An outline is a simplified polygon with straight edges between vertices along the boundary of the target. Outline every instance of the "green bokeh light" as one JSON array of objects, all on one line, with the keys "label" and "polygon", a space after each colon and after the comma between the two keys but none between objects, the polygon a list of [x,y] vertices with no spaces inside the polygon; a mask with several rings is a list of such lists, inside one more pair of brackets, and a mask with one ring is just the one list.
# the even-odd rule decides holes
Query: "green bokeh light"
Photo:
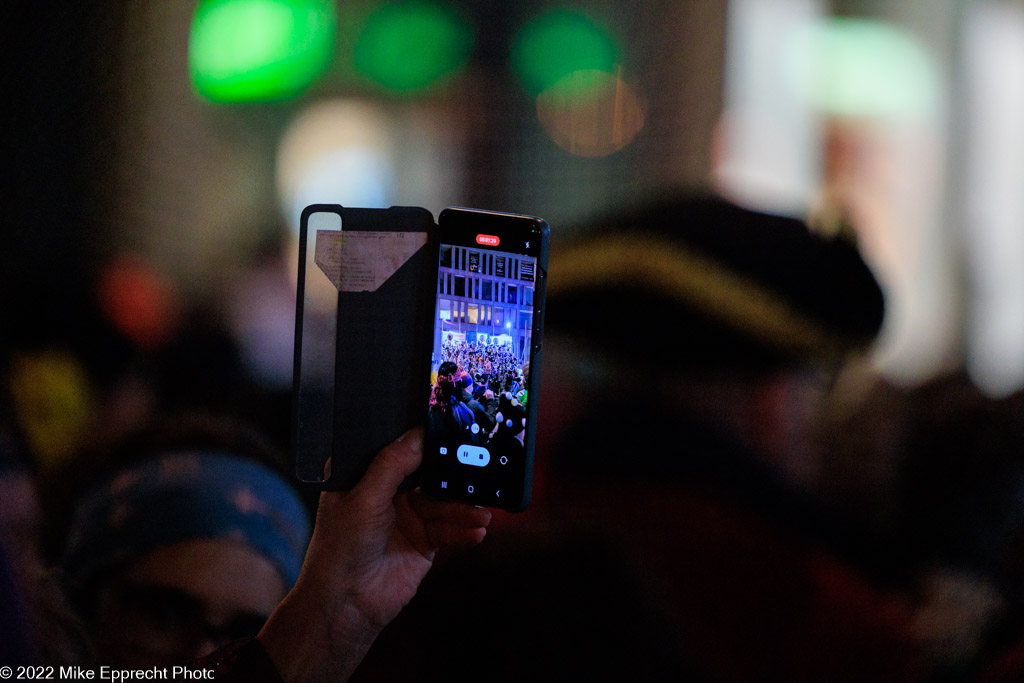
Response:
[{"label": "green bokeh light", "polygon": [[599,27],[586,15],[571,11],[558,9],[550,11],[535,17],[525,24],[514,38],[510,58],[512,67],[527,91],[536,95],[562,80],[566,75],[574,72],[596,70],[612,72],[621,59],[621,50],[611,36]]},{"label": "green bokeh light", "polygon": [[369,16],[354,46],[354,66],[363,75],[392,92],[409,94],[418,93],[438,84],[458,69],[469,55],[474,39],[472,26],[455,12],[441,5],[424,1],[414,0],[395,4],[385,4]]},{"label": "green bokeh light", "polygon": [[192,22],[189,46],[189,67],[193,86],[200,96],[211,101],[224,103],[286,100],[299,95],[321,75],[331,61],[336,23],[334,4],[328,0],[204,0],[199,3]]},{"label": "green bokeh light", "polygon": [[877,20],[847,17],[840,17],[814,24],[799,32],[790,43],[786,58],[786,69],[801,95],[813,106],[825,113],[849,116],[883,117],[922,114],[934,110],[939,98],[940,80],[933,59],[909,34],[890,24]]}]

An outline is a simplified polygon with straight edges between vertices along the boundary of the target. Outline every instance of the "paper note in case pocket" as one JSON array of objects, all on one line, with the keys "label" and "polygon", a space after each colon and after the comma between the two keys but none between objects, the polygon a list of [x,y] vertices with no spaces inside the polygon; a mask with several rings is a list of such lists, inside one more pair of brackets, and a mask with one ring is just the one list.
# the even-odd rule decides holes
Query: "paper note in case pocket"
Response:
[{"label": "paper note in case pocket", "polygon": [[396,232],[317,230],[315,250],[315,263],[340,292],[373,292],[388,280],[404,263],[427,243],[427,234],[422,232]]}]

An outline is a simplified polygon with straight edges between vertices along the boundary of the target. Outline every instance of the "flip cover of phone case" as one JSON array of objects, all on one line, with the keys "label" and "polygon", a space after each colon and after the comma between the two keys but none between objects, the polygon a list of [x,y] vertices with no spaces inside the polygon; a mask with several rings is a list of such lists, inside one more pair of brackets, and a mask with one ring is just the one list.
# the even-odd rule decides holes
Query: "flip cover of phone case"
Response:
[{"label": "flip cover of phone case", "polygon": [[393,207],[386,209],[345,208],[339,205],[311,205],[301,212],[294,373],[293,462],[297,481],[322,489],[345,490],[355,486],[378,451],[405,432],[424,421],[428,395],[437,249],[435,223],[430,211],[417,207]]}]

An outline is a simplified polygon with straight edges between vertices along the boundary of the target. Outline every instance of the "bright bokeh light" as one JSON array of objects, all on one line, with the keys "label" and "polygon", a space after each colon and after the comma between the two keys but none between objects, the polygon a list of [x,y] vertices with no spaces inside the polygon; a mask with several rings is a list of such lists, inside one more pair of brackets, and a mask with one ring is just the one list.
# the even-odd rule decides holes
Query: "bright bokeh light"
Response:
[{"label": "bright bokeh light", "polygon": [[328,0],[205,0],[199,3],[192,22],[189,46],[189,69],[194,88],[201,97],[211,101],[225,103],[287,100],[298,95],[311,85],[326,69],[332,58],[336,22],[334,4]]},{"label": "bright bokeh light", "polygon": [[939,77],[933,59],[911,35],[893,25],[880,20],[846,17],[837,17],[811,24],[797,31],[788,43],[786,69],[799,93],[817,109],[827,114],[851,116],[882,117],[926,114],[937,107],[939,96]]},{"label": "bright bokeh light", "polygon": [[[514,38],[510,58],[512,67],[526,90],[535,96],[552,87],[571,73],[598,71],[612,72],[621,61],[621,50],[610,35],[585,14],[560,9],[550,11],[533,18],[523,26]],[[587,88],[588,82],[579,78],[575,83],[576,87]]]},{"label": "bright bokeh light", "polygon": [[987,393],[995,397],[1004,397],[1024,389],[1024,269],[1020,268],[1024,255],[1024,162],[1024,42],[1024,6],[994,3],[971,8],[963,48],[966,78],[967,134],[965,173],[965,259],[969,275],[966,297],[967,306],[966,365],[973,380]]},{"label": "bright bokeh light", "polygon": [[627,146],[645,124],[645,102],[640,93],[617,75],[598,70],[570,72],[537,97],[538,118],[550,138],[560,147],[577,156],[590,157],[606,156]]},{"label": "bright bokeh light", "polygon": [[180,318],[182,305],[174,288],[138,255],[124,254],[116,257],[103,268],[98,279],[96,295],[101,311],[117,330],[126,336],[141,349],[151,351],[164,345],[175,334]]},{"label": "bright bokeh light", "polygon": [[390,205],[395,183],[391,144],[386,113],[379,107],[363,101],[330,100],[317,103],[301,112],[288,126],[279,145],[277,159],[277,183],[282,207],[297,231],[301,210],[310,204],[335,203],[351,207],[382,208]]},{"label": "bright bokeh light", "polygon": [[396,93],[417,94],[441,83],[465,62],[471,50],[474,38],[472,26],[456,12],[437,3],[415,0],[407,2],[384,4],[368,17],[354,47],[354,65],[360,73],[386,89]]},{"label": "bright bokeh light", "polygon": [[95,405],[95,387],[85,367],[77,356],[63,349],[44,349],[27,355],[17,356],[12,361],[10,373],[10,389],[14,408],[20,425],[40,467],[46,470],[66,464],[67,459],[72,457],[85,439]]},{"label": "bright bokeh light", "polygon": [[722,112],[714,133],[712,156],[713,177],[717,191],[742,205],[775,213],[802,214],[810,206],[819,190],[821,168],[819,116],[791,86],[782,56],[786,54],[793,31],[820,19],[823,8],[817,0],[731,0],[728,5]]}]

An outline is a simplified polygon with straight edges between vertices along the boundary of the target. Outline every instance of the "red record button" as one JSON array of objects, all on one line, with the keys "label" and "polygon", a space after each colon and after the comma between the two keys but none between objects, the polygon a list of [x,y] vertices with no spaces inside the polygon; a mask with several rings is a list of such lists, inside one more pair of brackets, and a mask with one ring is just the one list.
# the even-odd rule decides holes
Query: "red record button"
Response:
[{"label": "red record button", "polygon": [[499,237],[491,235],[481,234],[476,235],[476,242],[479,244],[489,246],[498,246],[500,242]]}]

